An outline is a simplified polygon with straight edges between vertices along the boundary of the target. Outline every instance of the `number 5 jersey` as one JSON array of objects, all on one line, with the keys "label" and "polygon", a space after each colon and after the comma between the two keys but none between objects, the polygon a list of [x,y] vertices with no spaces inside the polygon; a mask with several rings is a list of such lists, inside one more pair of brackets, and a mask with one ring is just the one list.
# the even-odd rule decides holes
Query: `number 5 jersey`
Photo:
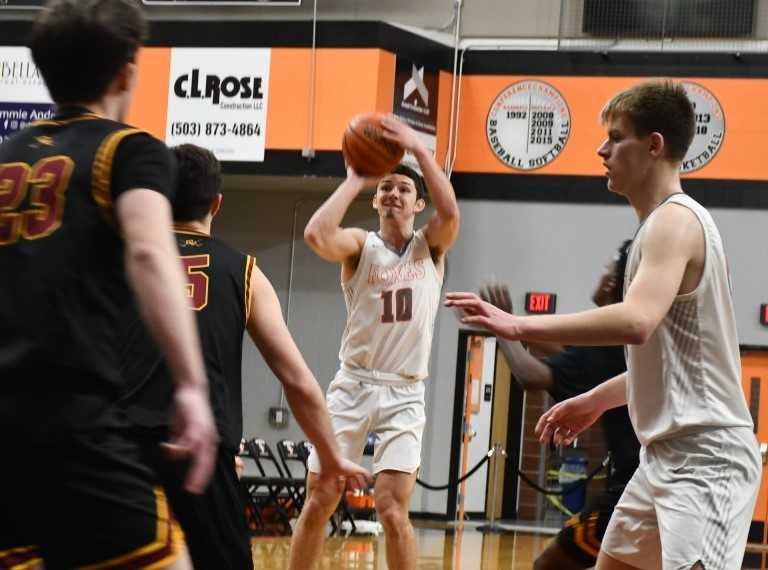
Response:
[{"label": "number 5 jersey", "polygon": [[375,232],[369,232],[361,252],[357,269],[349,280],[342,283],[347,309],[347,319],[339,355],[343,368],[369,376],[374,380],[392,382],[421,380],[427,376],[435,317],[439,306],[442,284],[442,278],[435,265],[424,232],[420,228],[413,236],[402,252],[395,251]]},{"label": "number 5 jersey", "polygon": [[[195,312],[209,384],[211,403],[220,436],[220,444],[236,452],[242,436],[242,362],[243,339],[250,313],[251,301],[251,275],[255,262],[253,257],[239,252],[222,241],[202,233],[176,227],[175,235],[186,280],[186,291],[190,308]],[[127,384],[122,404],[133,424],[146,428],[164,428],[170,425],[173,393],[171,376],[160,354],[139,319],[127,324],[121,357],[123,374]]]}]

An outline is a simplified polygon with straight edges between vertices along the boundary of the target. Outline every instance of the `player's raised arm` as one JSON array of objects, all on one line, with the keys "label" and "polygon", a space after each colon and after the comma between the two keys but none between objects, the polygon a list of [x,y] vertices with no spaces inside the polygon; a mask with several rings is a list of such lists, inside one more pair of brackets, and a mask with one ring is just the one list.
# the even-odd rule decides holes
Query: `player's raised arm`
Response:
[{"label": "player's raised arm", "polygon": [[453,244],[458,237],[460,221],[460,214],[454,190],[449,180],[434,158],[429,150],[421,141],[413,129],[393,116],[382,119],[382,124],[384,137],[398,144],[415,156],[420,166],[431,202],[435,210],[425,229],[425,235],[431,249],[439,255],[444,254]]},{"label": "player's raised arm", "polygon": [[691,211],[675,205],[666,205],[647,228],[640,265],[623,302],[574,314],[521,317],[505,313],[472,293],[448,293],[446,305],[457,307],[465,312],[464,323],[480,325],[505,338],[512,340],[530,340],[557,341],[577,345],[601,345],[644,344],[653,333],[668,311],[676,296],[680,293],[687,267],[696,255],[703,255],[703,235],[701,226]]},{"label": "player's raised arm", "polygon": [[341,223],[350,205],[370,181],[360,176],[348,166],[346,179],[312,216],[305,229],[304,234],[305,241],[317,255],[328,261],[342,263],[354,258],[359,254],[365,241],[366,232],[359,228],[341,228]]}]

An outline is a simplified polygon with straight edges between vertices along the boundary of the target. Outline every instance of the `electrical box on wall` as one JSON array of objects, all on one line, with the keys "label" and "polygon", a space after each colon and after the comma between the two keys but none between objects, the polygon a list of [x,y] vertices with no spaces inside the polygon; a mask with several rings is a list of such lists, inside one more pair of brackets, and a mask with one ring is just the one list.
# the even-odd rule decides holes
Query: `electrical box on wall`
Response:
[{"label": "electrical box on wall", "polygon": [[288,417],[289,413],[288,409],[281,407],[269,407],[269,424],[274,427],[281,428],[288,426]]},{"label": "electrical box on wall", "polygon": [[760,323],[764,326],[768,326],[768,304],[761,304],[760,307]]}]

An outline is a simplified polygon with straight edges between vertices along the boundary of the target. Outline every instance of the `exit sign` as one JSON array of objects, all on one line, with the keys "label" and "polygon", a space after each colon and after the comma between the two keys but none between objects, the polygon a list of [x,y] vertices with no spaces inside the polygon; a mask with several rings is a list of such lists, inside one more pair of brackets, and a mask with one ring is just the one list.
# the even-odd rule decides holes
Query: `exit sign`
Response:
[{"label": "exit sign", "polygon": [[760,309],[760,323],[765,326],[768,326],[768,304],[761,304]]},{"label": "exit sign", "polygon": [[556,294],[552,293],[534,292],[527,292],[525,300],[525,308],[527,313],[532,314],[551,314],[556,312]]}]

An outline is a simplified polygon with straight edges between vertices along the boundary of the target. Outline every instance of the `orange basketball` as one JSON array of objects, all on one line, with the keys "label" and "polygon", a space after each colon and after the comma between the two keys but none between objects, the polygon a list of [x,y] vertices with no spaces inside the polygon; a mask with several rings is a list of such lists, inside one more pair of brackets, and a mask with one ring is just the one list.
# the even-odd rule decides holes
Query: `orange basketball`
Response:
[{"label": "orange basketball", "polygon": [[390,172],[402,159],[404,152],[402,147],[384,138],[381,122],[384,115],[380,113],[366,113],[352,117],[344,133],[342,143],[342,152],[346,163],[350,166],[359,174],[369,176],[382,176]]}]

